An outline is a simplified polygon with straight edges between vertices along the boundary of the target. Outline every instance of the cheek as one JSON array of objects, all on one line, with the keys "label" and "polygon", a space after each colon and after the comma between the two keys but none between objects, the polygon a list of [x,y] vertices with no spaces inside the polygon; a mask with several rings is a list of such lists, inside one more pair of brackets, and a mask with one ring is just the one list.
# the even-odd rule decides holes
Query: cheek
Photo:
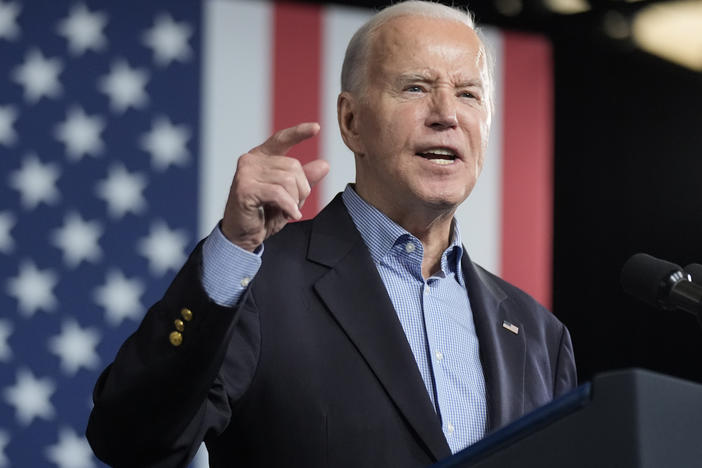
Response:
[{"label": "cheek", "polygon": [[411,145],[413,140],[423,131],[424,121],[422,114],[417,108],[408,106],[403,106],[391,114],[386,117],[380,125],[379,130],[380,136],[397,151]]},{"label": "cheek", "polygon": [[391,119],[378,118],[376,117],[368,121],[366,142],[369,151],[384,159],[389,159],[401,149],[403,137],[402,136],[403,126],[399,123]]},{"label": "cheek", "polygon": [[367,106],[364,110],[361,126],[366,153],[377,154],[385,159],[394,157],[411,145],[412,137],[424,124],[424,114],[420,103],[406,103],[388,102],[382,98],[377,106]]},{"label": "cheek", "polygon": [[481,150],[483,153],[487,147],[489,137],[490,127],[489,116],[483,112],[475,112],[473,113],[469,113],[466,117],[466,125],[464,129],[466,135],[469,140],[468,143],[470,147],[474,151]]}]

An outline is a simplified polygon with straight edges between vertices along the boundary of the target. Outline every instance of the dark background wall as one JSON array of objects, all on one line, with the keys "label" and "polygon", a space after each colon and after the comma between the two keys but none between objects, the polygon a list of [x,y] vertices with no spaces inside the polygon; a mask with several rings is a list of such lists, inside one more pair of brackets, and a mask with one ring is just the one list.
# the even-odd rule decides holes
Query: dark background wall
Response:
[{"label": "dark background wall", "polygon": [[[572,16],[560,16],[547,12],[539,1],[523,1],[521,12],[511,17],[500,14],[497,1],[476,1],[469,3],[480,23],[546,34],[553,42],[555,78],[555,176],[554,311],[571,329],[581,381],[606,370],[638,366],[702,383],[702,331],[694,316],[681,312],[664,312],[653,309],[623,294],[618,278],[623,264],[633,253],[644,252],[683,265],[702,262],[702,74],[679,67],[637,50],[628,38],[613,40],[604,34],[605,18],[615,19],[626,31],[628,15],[652,2],[594,1],[590,12]],[[341,2],[346,4],[379,7],[389,2],[361,1]]]},{"label": "dark background wall", "polygon": [[662,312],[641,304],[622,294],[618,278],[622,264],[635,252],[645,252],[681,265],[702,261],[702,76],[640,52],[566,35],[554,38],[555,76],[555,221],[554,310],[571,329],[581,378],[590,378],[593,373],[619,367],[640,366],[702,382],[702,334],[694,316],[681,312]]}]

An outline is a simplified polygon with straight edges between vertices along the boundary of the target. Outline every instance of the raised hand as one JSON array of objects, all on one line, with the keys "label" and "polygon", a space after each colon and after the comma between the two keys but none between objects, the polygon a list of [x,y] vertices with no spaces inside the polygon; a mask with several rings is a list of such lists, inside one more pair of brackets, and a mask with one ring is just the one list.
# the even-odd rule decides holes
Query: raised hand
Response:
[{"label": "raised hand", "polygon": [[302,216],[300,209],[305,200],[309,195],[312,187],[329,172],[328,162],[320,159],[301,165],[297,159],[285,155],[295,145],[316,135],[321,130],[318,123],[302,123],[277,132],[261,145],[254,148],[239,158],[226,205],[222,225],[222,232],[233,243],[248,251],[254,251],[264,240],[281,229],[289,220],[299,220]]}]

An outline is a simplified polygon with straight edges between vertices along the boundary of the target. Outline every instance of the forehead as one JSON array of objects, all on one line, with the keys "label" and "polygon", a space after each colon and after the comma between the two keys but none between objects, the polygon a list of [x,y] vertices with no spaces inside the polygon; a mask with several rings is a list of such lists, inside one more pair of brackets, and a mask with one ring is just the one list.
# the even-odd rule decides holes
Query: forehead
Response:
[{"label": "forehead", "polygon": [[372,35],[368,58],[372,71],[385,72],[419,69],[448,68],[448,72],[462,74],[481,75],[485,64],[484,50],[480,40],[474,30],[459,21],[416,16],[401,16],[390,20],[380,26]]}]

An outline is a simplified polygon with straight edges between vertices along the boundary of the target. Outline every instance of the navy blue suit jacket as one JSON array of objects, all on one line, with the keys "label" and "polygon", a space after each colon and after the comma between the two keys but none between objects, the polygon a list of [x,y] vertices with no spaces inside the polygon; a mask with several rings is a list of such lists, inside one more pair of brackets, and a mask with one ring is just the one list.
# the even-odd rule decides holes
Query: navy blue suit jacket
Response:
[{"label": "navy blue suit jacket", "polygon": [[[98,457],[116,466],[184,466],[203,439],[207,442],[212,466],[396,466],[401,467],[426,466],[451,454],[396,313],[364,243],[339,196],[313,220],[291,224],[267,241],[262,267],[236,309],[223,308],[211,302],[201,287],[201,253],[197,248],[161,300],[151,308],[136,333],[125,342],[112,365],[101,375],[94,392],[95,404],[86,433]],[[569,333],[562,323],[525,293],[474,264],[465,254],[462,263],[476,328],[487,389],[488,431],[494,430],[576,386],[576,373]],[[186,323],[181,346],[173,346],[168,339],[183,306],[191,310],[194,318]],[[518,334],[503,327],[504,320],[516,326]]]}]

